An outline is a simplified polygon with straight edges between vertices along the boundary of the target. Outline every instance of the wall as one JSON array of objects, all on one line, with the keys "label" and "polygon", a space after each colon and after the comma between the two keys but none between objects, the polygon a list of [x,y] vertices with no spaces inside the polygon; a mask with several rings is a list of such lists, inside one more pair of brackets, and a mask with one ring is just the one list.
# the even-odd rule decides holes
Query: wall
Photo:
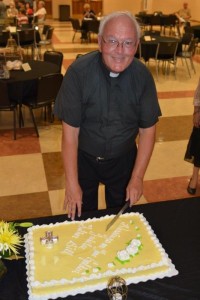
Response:
[{"label": "wall", "polygon": [[[142,10],[143,10],[143,5],[144,1],[147,1],[147,13],[151,13],[158,10],[161,11],[166,14],[175,12],[176,11],[180,8],[181,8],[184,1],[185,0],[169,0],[165,1],[155,0],[104,0],[103,9],[103,14],[107,14],[115,10],[128,10],[135,14]],[[199,13],[200,9],[200,0],[189,0],[187,1],[191,10],[192,15],[192,19],[200,21],[200,17]],[[64,5],[62,4],[70,5],[71,8],[72,6],[72,0],[52,0],[52,4],[53,16],[54,20],[59,18],[59,4]]]},{"label": "wall", "polygon": [[[157,10],[162,11],[162,12],[167,14],[169,13],[173,13],[177,11],[181,8],[182,8],[184,0],[177,0],[176,1],[172,0],[167,0],[167,6],[165,2],[166,1],[154,0],[153,1],[153,11]],[[196,20],[200,21],[200,13],[199,15],[200,7],[200,1],[198,0],[187,0],[188,6],[191,10],[192,20]]]}]

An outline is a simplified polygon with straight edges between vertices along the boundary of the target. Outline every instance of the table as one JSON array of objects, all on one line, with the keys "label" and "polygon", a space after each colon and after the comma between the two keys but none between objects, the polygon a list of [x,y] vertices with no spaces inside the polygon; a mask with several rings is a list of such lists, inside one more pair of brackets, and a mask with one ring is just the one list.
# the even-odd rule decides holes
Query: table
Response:
[{"label": "table", "polygon": [[[182,50],[182,48],[181,39],[179,38],[170,37],[157,35],[152,35],[150,36],[151,40],[149,41],[145,40],[145,36],[144,36],[140,39],[141,49],[142,58],[147,62],[150,58],[155,58],[156,51],[158,43],[162,42],[166,42],[166,43],[175,41],[179,43],[178,46],[177,52],[181,52]],[[137,52],[135,57],[139,57],[139,52]]]},{"label": "table", "polygon": [[191,28],[194,34],[194,38],[199,38],[200,40],[200,25],[196,25],[198,26],[191,26]]},{"label": "table", "polygon": [[6,80],[7,83],[9,88],[9,95],[12,100],[16,102],[21,103],[22,99],[23,99],[31,95],[36,86],[36,79],[41,76],[59,72],[59,67],[55,64],[49,62],[39,61],[28,61],[29,64],[31,68],[31,70],[26,72],[22,70],[11,70],[10,73],[10,79]]},{"label": "table", "polygon": [[[142,213],[149,223],[169,256],[179,272],[179,275],[169,278],[157,279],[153,281],[148,281],[144,283],[132,284],[128,286],[128,300],[200,300],[200,256],[200,198],[193,198],[156,203],[133,206],[128,212],[132,211]],[[27,300],[27,290],[26,283],[25,262],[24,258],[17,261],[5,261],[8,271],[6,275],[0,282],[0,300]],[[106,290],[74,296],[69,296],[63,299],[70,300],[108,300],[107,291]],[[55,216],[29,220],[25,221],[31,221],[35,224],[46,224],[65,221],[67,217],[64,214],[59,216]],[[83,213],[81,219],[86,219],[90,217],[99,217],[104,215],[116,213],[117,209],[95,211],[94,213]],[[20,233],[23,234],[26,232],[25,228],[20,228]]]}]

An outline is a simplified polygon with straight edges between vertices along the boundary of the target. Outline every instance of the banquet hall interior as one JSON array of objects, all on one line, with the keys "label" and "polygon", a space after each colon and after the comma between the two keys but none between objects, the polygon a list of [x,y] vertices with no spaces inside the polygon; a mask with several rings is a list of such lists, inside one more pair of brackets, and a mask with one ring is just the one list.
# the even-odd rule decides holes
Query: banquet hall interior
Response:
[{"label": "banquet hall interior", "polygon": [[[11,220],[31,218],[54,215],[64,214],[63,205],[65,190],[65,184],[64,173],[61,156],[61,147],[62,125],[56,117],[53,123],[44,120],[44,112],[42,108],[35,112],[40,136],[36,136],[29,111],[23,106],[24,128],[17,128],[17,139],[13,140],[12,112],[0,112],[0,219]],[[143,204],[162,201],[173,201],[171,200],[193,197],[186,192],[192,171],[192,165],[184,160],[184,155],[193,124],[193,95],[199,79],[200,71],[200,51],[196,50],[193,60],[196,72],[191,71],[191,78],[188,74],[185,63],[179,58],[177,64],[177,73],[175,79],[173,69],[166,75],[161,72],[156,79],[155,61],[151,62],[147,65],[154,77],[162,114],[157,125],[156,141],[151,160],[144,178],[144,189],[142,197],[137,204]],[[76,34],[74,43],[72,39],[74,32],[70,21],[60,21],[54,18],[45,20],[54,27],[53,40],[54,50],[62,52],[64,56],[62,68],[63,76],[69,66],[76,58],[78,54],[84,54],[98,49],[97,34],[92,34],[91,43],[81,43],[80,33]],[[99,186],[99,209],[105,208],[104,191],[104,185]],[[190,21],[194,25],[200,25],[200,19]],[[196,196],[200,196],[200,185],[198,186]]]}]

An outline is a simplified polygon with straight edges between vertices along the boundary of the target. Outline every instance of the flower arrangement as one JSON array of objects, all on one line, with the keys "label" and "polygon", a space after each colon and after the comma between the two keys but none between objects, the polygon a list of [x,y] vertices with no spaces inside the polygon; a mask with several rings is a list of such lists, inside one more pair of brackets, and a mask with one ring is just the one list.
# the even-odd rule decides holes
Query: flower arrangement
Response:
[{"label": "flower arrangement", "polygon": [[3,259],[18,259],[19,251],[19,249],[23,242],[23,239],[19,234],[16,228],[17,226],[24,227],[29,227],[33,225],[32,223],[18,223],[10,222],[0,221],[0,279],[3,277],[7,270],[7,269],[2,260]]},{"label": "flower arrangement", "polygon": [[0,221],[0,258],[7,259],[12,257],[14,257],[16,260],[19,253],[19,249],[23,242],[23,239],[19,234],[16,228],[18,226],[23,227],[27,227],[32,226],[32,223],[18,223],[10,222]]}]

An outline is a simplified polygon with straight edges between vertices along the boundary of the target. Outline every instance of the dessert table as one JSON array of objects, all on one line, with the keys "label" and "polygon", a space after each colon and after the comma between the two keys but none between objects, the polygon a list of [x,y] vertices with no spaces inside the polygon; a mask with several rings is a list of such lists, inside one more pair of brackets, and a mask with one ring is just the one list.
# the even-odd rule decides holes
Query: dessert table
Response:
[{"label": "dessert table", "polygon": [[[178,275],[170,278],[157,279],[152,281],[143,282],[136,284],[132,284],[128,286],[128,293],[127,300],[200,300],[200,294],[200,223],[200,198],[193,198],[176,200],[157,203],[138,205],[128,209],[127,212],[132,211],[142,213],[150,224],[165,250],[174,264],[179,273]],[[8,270],[7,273],[0,282],[0,300],[28,300],[26,279],[25,260],[20,258],[19,260],[5,261]],[[63,299],[70,300],[108,300],[107,289],[74,296],[69,296]],[[65,221],[68,217],[65,215],[58,215],[60,216],[45,217],[37,219],[25,220],[39,225]],[[83,213],[81,219],[85,219],[93,217],[99,217],[109,214],[116,214],[119,209],[110,209],[108,210],[100,210],[93,213]],[[27,229],[25,228],[20,228],[20,233],[25,234]],[[24,255],[22,247],[20,255]]]}]

